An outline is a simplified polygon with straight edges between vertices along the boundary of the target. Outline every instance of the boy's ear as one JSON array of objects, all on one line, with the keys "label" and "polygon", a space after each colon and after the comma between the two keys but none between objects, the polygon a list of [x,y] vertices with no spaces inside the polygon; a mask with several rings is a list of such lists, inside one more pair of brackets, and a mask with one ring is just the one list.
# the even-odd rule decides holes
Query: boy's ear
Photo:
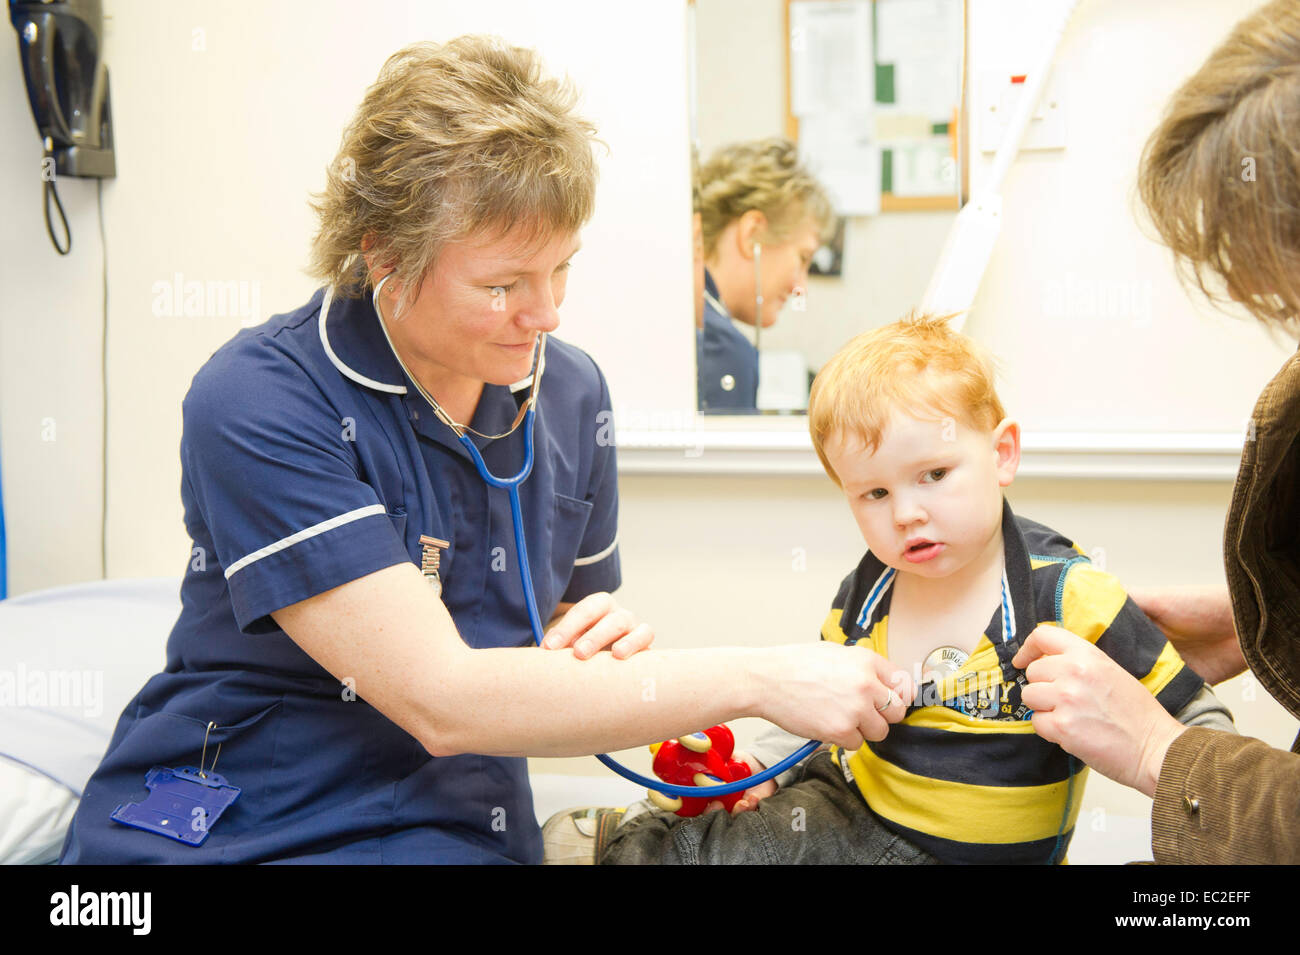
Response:
[{"label": "boy's ear", "polygon": [[998,474],[1000,486],[1007,487],[1013,482],[1020,463],[1021,451],[1021,439],[1020,426],[1017,421],[1007,418],[1000,422],[993,432],[994,449],[997,455],[996,469]]}]

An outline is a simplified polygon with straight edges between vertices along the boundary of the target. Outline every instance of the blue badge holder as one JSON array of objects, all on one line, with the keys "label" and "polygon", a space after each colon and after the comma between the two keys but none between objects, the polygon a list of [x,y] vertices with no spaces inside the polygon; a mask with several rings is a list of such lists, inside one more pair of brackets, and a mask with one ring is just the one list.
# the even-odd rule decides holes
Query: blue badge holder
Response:
[{"label": "blue badge holder", "polygon": [[165,836],[194,847],[202,845],[218,818],[240,796],[240,788],[230,785],[224,777],[210,772],[205,775],[196,767],[188,766],[177,769],[155,766],[146,775],[145,784],[151,794],[142,802],[119,805],[111,815],[111,819],[124,825]]}]

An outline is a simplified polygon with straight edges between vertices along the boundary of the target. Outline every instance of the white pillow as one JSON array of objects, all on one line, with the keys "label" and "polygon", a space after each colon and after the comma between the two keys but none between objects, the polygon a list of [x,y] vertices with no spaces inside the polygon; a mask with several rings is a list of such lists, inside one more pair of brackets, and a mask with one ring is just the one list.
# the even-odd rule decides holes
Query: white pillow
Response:
[{"label": "white pillow", "polygon": [[79,797],[66,787],[31,768],[0,755],[0,864],[48,864],[56,861],[60,853],[66,830],[79,802]]},{"label": "white pillow", "polygon": [[121,712],[150,677],[164,668],[166,640],[180,612],[179,578],[144,578],[93,582],[35,592],[0,601],[0,761],[0,862],[46,861],[51,841],[60,842],[85,783],[101,760]]}]

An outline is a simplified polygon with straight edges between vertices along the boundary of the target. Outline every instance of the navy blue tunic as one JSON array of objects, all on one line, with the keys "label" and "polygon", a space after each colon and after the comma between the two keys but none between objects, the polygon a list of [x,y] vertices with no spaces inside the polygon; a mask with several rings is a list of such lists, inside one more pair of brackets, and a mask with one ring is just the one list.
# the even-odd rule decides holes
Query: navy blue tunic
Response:
[{"label": "navy blue tunic", "polygon": [[734,325],[730,316],[718,298],[717,285],[706,269],[704,325],[697,333],[698,398],[700,411],[733,414],[756,413],[759,357],[757,349]]},{"label": "navy blue tunic", "polygon": [[[524,759],[465,755],[433,758],[418,741],[364,701],[364,689],[336,680],[275,625],[271,612],[405,560],[420,564],[422,534],[452,542],[441,558],[442,597],[464,641],[471,647],[525,647],[532,641],[516,564],[507,492],[485,486],[462,446],[407,380],[388,345],[369,299],[334,298],[322,322],[322,290],[304,307],[237,334],[200,369],[183,404],[182,499],[193,550],[181,593],[183,610],[168,640],[166,670],[152,678],[125,710],[66,836],[62,863],[438,862],[540,862],[541,849]],[[551,338],[536,418],[534,469],[520,489],[529,555],[543,621],[558,604],[619,586],[616,467],[609,396],[602,374],[585,352]],[[116,805],[145,799],[144,775],[153,766],[197,765],[209,721],[208,763],[221,743],[217,772],[243,791],[197,848],[109,820]],[[508,429],[528,389],[486,385],[471,426],[490,435]],[[493,473],[513,476],[524,456],[522,428],[503,440],[474,439]]]}]

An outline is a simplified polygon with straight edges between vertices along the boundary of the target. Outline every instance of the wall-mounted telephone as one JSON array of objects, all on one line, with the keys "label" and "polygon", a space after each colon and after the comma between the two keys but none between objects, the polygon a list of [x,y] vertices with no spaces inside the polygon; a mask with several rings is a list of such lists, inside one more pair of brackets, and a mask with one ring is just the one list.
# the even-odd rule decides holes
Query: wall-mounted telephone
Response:
[{"label": "wall-mounted telephone", "polygon": [[[55,186],[56,176],[114,178],[115,170],[108,73],[103,58],[103,16],[101,0],[9,0],[10,18],[19,36],[19,48],[30,104],[45,151],[44,179],[46,224],[52,242],[62,255],[70,250],[71,238]],[[50,221],[50,196],[57,205],[68,241],[66,247],[59,245]]]}]

